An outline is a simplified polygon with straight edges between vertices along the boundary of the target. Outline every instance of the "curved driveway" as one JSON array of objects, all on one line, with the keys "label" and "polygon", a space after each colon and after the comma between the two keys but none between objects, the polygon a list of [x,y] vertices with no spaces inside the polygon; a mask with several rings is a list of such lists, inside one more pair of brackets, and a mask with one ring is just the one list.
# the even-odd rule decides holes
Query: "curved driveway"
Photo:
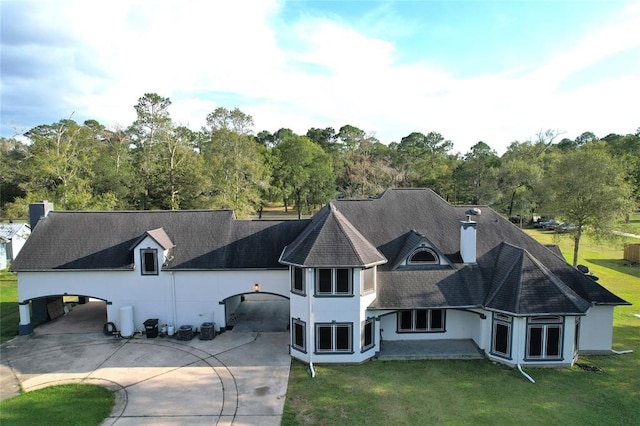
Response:
[{"label": "curved driveway", "polygon": [[148,339],[141,337],[122,339],[96,334],[66,334],[22,336],[2,345],[0,369],[3,399],[17,393],[20,385],[27,391],[62,383],[77,382],[99,384],[112,389],[116,395],[116,403],[110,417],[105,420],[105,425],[177,425],[181,424],[200,425],[234,424],[241,425],[280,425],[287,387],[290,362],[287,332],[245,332],[229,331],[209,341],[178,341],[173,338],[160,338]]}]

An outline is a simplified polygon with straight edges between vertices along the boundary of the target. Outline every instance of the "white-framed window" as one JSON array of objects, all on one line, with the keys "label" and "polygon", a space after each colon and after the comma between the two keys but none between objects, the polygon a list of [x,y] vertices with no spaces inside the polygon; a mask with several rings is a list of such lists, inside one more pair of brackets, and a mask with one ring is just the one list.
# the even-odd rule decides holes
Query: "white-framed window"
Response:
[{"label": "white-framed window", "polygon": [[347,268],[318,268],[316,271],[316,295],[322,296],[337,295],[353,295],[352,276],[352,270]]},{"label": "white-framed window", "polygon": [[375,318],[367,318],[362,324],[362,342],[361,346],[363,352],[375,346]]},{"label": "white-framed window", "polygon": [[158,275],[158,253],[157,249],[152,249],[149,248],[140,250],[141,268],[141,275]]},{"label": "white-framed window", "polygon": [[397,312],[397,332],[402,333],[413,333],[436,332],[441,332],[445,331],[445,310],[441,309],[415,309],[413,310],[402,310]]},{"label": "white-framed window", "polygon": [[298,267],[291,267],[291,292],[304,295],[305,293],[304,270]]},{"label": "white-framed window", "polygon": [[420,247],[411,254],[407,260],[407,264],[410,265],[439,264],[439,258],[435,251],[425,247]]},{"label": "white-framed window", "polygon": [[362,294],[369,293],[375,291],[376,270],[375,266],[370,268],[362,269]]},{"label": "white-framed window", "polygon": [[512,327],[512,317],[508,315],[494,313],[493,316],[492,339],[492,344],[491,353],[502,357],[511,358],[511,343],[512,335],[511,331]]},{"label": "white-framed window", "polygon": [[316,353],[353,353],[352,344],[352,323],[318,323],[315,325],[316,331]]},{"label": "white-framed window", "polygon": [[299,351],[306,352],[306,323],[298,319],[292,319],[291,333],[291,347]]},{"label": "white-framed window", "polygon": [[563,318],[558,316],[550,317],[532,317],[527,319],[527,332],[526,355],[526,359],[562,359],[562,353],[563,323]]}]

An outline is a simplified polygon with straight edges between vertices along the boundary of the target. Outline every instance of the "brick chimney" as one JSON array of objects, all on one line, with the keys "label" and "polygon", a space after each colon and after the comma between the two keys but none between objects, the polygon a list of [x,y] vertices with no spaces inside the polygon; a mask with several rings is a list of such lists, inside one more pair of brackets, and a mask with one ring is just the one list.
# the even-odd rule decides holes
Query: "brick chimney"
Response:
[{"label": "brick chimney", "polygon": [[460,252],[462,259],[465,264],[471,264],[476,263],[476,238],[477,230],[476,232],[477,222],[471,219],[472,217],[480,215],[481,211],[477,207],[464,212],[467,216],[467,220],[461,221],[460,236]]},{"label": "brick chimney", "polygon": [[49,212],[54,209],[53,203],[45,200],[43,201],[29,204],[29,219],[30,223],[31,231],[33,231],[38,222],[45,217],[46,217]]}]

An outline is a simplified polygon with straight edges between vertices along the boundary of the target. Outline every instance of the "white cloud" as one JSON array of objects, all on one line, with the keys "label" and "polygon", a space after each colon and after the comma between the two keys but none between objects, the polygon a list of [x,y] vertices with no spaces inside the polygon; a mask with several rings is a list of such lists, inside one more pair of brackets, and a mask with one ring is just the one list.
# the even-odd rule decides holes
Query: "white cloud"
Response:
[{"label": "white cloud", "polygon": [[[585,130],[601,133],[633,131],[640,123],[633,123],[633,109],[626,106],[629,99],[640,97],[640,76],[632,70],[617,81],[597,81],[562,92],[559,84],[582,70],[640,45],[640,9],[628,8],[618,20],[605,21],[567,52],[557,52],[534,69],[512,69],[499,73],[457,78],[440,66],[421,58],[399,64],[396,59],[402,46],[378,36],[368,36],[346,21],[309,15],[289,23],[280,16],[282,1],[187,2],[169,1],[92,2],[68,1],[25,2],[24,16],[43,33],[39,40],[24,28],[22,45],[3,48],[3,60],[11,55],[12,64],[24,64],[23,69],[8,82],[2,81],[2,90],[9,89],[14,99],[25,98],[34,112],[39,99],[45,99],[44,108],[56,114],[52,121],[68,117],[71,112],[112,125],[127,125],[135,119],[134,103],[146,92],[155,92],[174,101],[171,110],[174,120],[197,131],[204,123],[206,115],[218,106],[237,107],[254,116],[256,131],[288,127],[301,134],[311,127],[354,125],[375,134],[384,142],[396,141],[414,131],[436,131],[454,142],[457,151],[465,152],[480,139],[502,152],[512,140],[522,140],[544,128],[559,128],[573,137]],[[36,75],[29,75],[28,70],[37,69]]]}]

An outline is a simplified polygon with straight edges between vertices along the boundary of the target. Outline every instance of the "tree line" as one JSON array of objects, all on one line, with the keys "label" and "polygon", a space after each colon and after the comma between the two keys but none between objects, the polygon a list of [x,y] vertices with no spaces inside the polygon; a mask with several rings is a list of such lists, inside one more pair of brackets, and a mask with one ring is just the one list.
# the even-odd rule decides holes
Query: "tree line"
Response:
[{"label": "tree line", "polygon": [[335,197],[358,198],[374,196],[391,187],[429,187],[451,203],[489,205],[509,216],[518,214],[528,218],[533,212],[577,216],[580,209],[605,211],[608,216],[624,214],[637,207],[640,200],[640,129],[634,134],[609,134],[602,139],[587,131],[574,139],[562,138],[558,131],[542,131],[531,140],[512,142],[501,157],[485,142],[479,141],[465,154],[453,153],[453,142],[436,132],[412,132],[397,142],[385,144],[358,127],[346,125],[337,130],[330,128],[310,128],[304,136],[285,128],[254,133],[254,118],[238,109],[218,108],[206,116],[206,126],[195,131],[174,122],[169,114],[171,99],[147,92],[135,104],[136,120],[125,128],[108,128],[93,119],[80,124],[70,118],[35,127],[24,134],[24,138],[0,138],[0,210],[3,218],[25,218],[28,203],[45,199],[55,202],[56,210],[182,209],[233,209],[240,218],[260,214],[267,204],[278,203],[302,213],[310,212]]}]

